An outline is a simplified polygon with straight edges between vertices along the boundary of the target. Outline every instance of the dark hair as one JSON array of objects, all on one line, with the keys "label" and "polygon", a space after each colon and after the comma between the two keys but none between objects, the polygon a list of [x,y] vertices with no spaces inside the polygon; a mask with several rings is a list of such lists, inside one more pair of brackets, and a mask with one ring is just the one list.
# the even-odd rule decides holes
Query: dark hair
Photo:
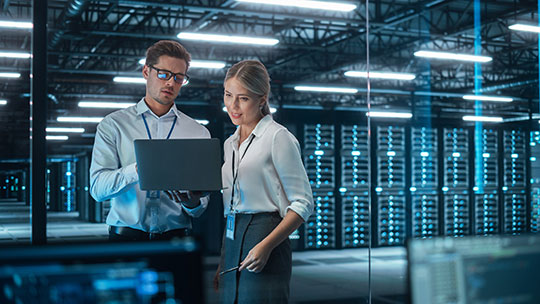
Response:
[{"label": "dark hair", "polygon": [[236,78],[248,91],[257,96],[261,97],[266,96],[267,98],[266,102],[261,109],[263,115],[271,114],[268,102],[270,91],[270,77],[264,65],[260,62],[256,60],[243,60],[233,65],[228,71],[225,78],[225,82],[232,78]]},{"label": "dark hair", "polygon": [[170,40],[162,40],[157,42],[148,48],[146,52],[146,65],[155,65],[158,61],[161,56],[169,56],[171,57],[185,60],[188,68],[191,60],[191,55],[181,44],[176,41]]}]

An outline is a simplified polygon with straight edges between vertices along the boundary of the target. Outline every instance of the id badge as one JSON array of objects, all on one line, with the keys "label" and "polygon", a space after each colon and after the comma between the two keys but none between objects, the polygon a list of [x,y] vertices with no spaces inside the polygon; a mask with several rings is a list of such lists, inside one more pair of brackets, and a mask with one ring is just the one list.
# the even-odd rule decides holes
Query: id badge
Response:
[{"label": "id badge", "polygon": [[229,239],[234,240],[235,224],[235,214],[231,212],[227,216],[226,233],[226,237]]},{"label": "id badge", "polygon": [[149,192],[148,190],[146,194],[147,198],[154,199],[159,199],[160,197],[160,191],[158,190],[150,190]]}]

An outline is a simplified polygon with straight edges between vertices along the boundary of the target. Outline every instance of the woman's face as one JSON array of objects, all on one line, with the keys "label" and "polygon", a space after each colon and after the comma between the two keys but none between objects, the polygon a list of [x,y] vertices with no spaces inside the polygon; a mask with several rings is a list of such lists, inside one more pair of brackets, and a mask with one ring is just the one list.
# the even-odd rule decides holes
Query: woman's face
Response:
[{"label": "woman's face", "polygon": [[232,123],[238,126],[244,125],[248,127],[255,127],[258,122],[262,117],[261,106],[266,102],[264,97],[256,96],[251,93],[235,78],[231,78],[225,82],[224,99],[224,103]]}]

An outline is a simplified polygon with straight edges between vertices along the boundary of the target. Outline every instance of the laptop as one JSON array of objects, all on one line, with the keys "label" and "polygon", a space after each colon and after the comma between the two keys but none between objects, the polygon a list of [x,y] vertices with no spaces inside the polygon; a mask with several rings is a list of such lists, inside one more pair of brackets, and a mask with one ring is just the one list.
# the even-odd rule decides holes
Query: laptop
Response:
[{"label": "laptop", "polygon": [[221,152],[219,139],[215,138],[210,139],[205,138],[203,139],[157,139],[153,140],[145,139],[139,139],[134,141],[134,145],[139,178],[139,183],[141,190],[174,190],[207,191],[216,191],[222,189],[221,170]]}]

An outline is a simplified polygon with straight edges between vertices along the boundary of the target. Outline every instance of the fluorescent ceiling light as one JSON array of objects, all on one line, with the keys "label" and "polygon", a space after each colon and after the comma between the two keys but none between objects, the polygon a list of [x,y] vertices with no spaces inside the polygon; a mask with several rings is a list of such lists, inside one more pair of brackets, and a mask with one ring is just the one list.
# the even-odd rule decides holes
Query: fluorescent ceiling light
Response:
[{"label": "fluorescent ceiling light", "polygon": [[286,0],[235,0],[238,2],[243,2],[263,4],[277,5],[286,6],[290,6],[302,8],[318,9],[323,10],[337,11],[348,12],[353,10],[357,8],[357,6],[353,4],[337,2],[316,1],[298,0],[294,1]]},{"label": "fluorescent ceiling light", "polygon": [[182,32],[177,35],[178,39],[194,40],[198,41],[217,42],[229,43],[246,44],[261,45],[272,46],[278,44],[279,40],[272,38],[262,38],[239,36],[210,34],[191,33],[189,32]]},{"label": "fluorescent ceiling light", "polygon": [[64,141],[69,139],[69,137],[65,135],[46,135],[46,140],[60,140]]},{"label": "fluorescent ceiling light", "polygon": [[485,122],[503,122],[503,118],[501,117],[497,117],[481,116],[465,115],[467,116],[463,116],[463,120],[466,121]]},{"label": "fluorescent ceiling light", "polygon": [[225,67],[226,63],[222,61],[218,61],[200,60],[192,60],[190,63],[190,68],[200,68],[217,69],[221,69]]},{"label": "fluorescent ceiling light", "polygon": [[[371,78],[378,79],[384,79],[407,80],[411,80],[415,79],[415,75],[414,74],[406,73],[402,73],[380,72],[374,72],[370,71],[369,73],[369,77]],[[364,71],[348,71],[344,73],[345,76],[350,77],[366,78],[368,77],[368,73]]]},{"label": "fluorescent ceiling light", "polygon": [[108,102],[86,101],[82,101],[78,103],[78,106],[84,108],[126,108],[135,105],[135,103],[115,102]]},{"label": "fluorescent ceiling light", "polygon": [[[277,112],[277,108],[271,107],[270,108],[270,113],[274,114],[275,113]],[[227,112],[227,108],[224,106],[222,109],[223,112]]]},{"label": "fluorescent ceiling light", "polygon": [[487,96],[481,95],[465,95],[464,94],[463,99],[468,100],[488,101],[503,102],[512,102],[514,98],[506,97]]},{"label": "fluorescent ceiling light", "polygon": [[293,88],[297,91],[321,92],[344,93],[354,94],[358,92],[358,90],[356,89],[351,88],[335,87],[329,87],[309,86],[296,86]]},{"label": "fluorescent ceiling light", "polygon": [[7,104],[7,100],[2,100],[4,99],[0,100],[0,105],[6,105]]},{"label": "fluorescent ceiling light", "polygon": [[510,26],[509,25],[509,29],[513,30],[530,32],[539,33],[540,33],[540,27],[538,26],[529,25],[523,24],[515,24]]},{"label": "fluorescent ceiling light", "polygon": [[18,78],[22,75],[19,73],[7,73],[1,72],[0,74],[0,78]]},{"label": "fluorescent ceiling light", "polygon": [[145,79],[141,77],[124,77],[116,76],[118,77],[114,77],[113,80],[114,82],[123,83],[144,84],[146,84],[146,79]]},{"label": "fluorescent ceiling light", "polygon": [[209,123],[209,121],[208,120],[200,119],[195,119],[199,124],[204,125],[208,125]]},{"label": "fluorescent ceiling light", "polygon": [[394,112],[376,111],[370,111],[366,113],[366,116],[376,118],[401,118],[408,119],[412,118],[412,113],[400,112]]},{"label": "fluorescent ceiling light", "polygon": [[445,52],[427,51],[418,51],[414,53],[414,56],[420,57],[440,59],[445,59],[465,61],[480,62],[487,62],[492,61],[492,58],[487,56],[471,55]]},{"label": "fluorescent ceiling light", "polygon": [[104,118],[102,117],[58,117],[57,120],[59,122],[73,122],[92,123],[98,123]]},{"label": "fluorescent ceiling light", "polygon": [[33,24],[30,22],[12,21],[0,20],[0,27],[10,28],[27,29],[31,29],[33,28]]},{"label": "fluorescent ceiling light", "polygon": [[[226,66],[226,62],[222,61],[200,60],[192,60],[190,63],[190,68],[201,68],[216,69],[220,69],[225,67]],[[144,65],[145,63],[145,58],[139,60],[139,64]]]},{"label": "fluorescent ceiling light", "polygon": [[31,54],[30,53],[12,52],[8,52],[0,51],[0,57],[9,58],[21,58],[26,59],[31,58]]},{"label": "fluorescent ceiling light", "polygon": [[57,133],[84,133],[86,129],[82,128],[72,128],[54,127],[47,127],[46,130],[46,132]]}]

